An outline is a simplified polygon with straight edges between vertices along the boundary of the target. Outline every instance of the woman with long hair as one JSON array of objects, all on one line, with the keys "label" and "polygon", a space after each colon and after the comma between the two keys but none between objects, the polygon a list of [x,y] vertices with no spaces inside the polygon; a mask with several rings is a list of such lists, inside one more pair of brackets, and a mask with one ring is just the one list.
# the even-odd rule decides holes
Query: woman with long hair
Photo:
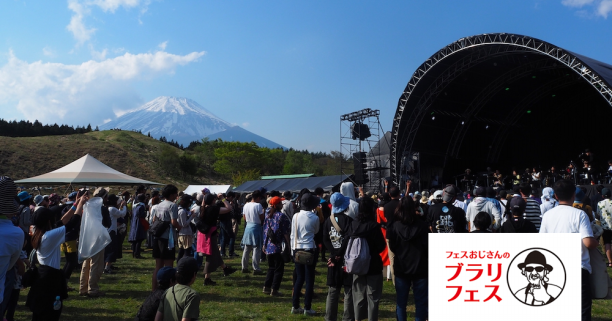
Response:
[{"label": "woman with long hair", "polygon": [[357,219],[352,222],[351,227],[352,233],[351,238],[365,238],[371,255],[370,264],[366,275],[353,275],[353,301],[355,313],[355,320],[378,320],[379,303],[382,296],[383,278],[382,274],[383,264],[380,253],[384,251],[386,247],[386,242],[381,230],[380,226],[376,221],[376,215],[377,205],[371,197],[363,197],[359,204],[359,208]]},{"label": "woman with long hair", "polygon": [[204,270],[205,280],[203,285],[217,285],[210,277],[211,273],[215,272],[220,266],[223,270],[224,276],[228,276],[237,270],[228,266],[223,262],[218,245],[218,236],[217,221],[223,216],[228,215],[231,211],[231,205],[225,199],[221,200],[224,208],[215,203],[217,196],[213,194],[207,194],[202,205],[198,219],[200,224],[208,226],[208,230],[205,234],[198,231],[198,238],[197,251],[206,255]]},{"label": "woman with long hair", "polygon": [[[40,265],[38,269],[39,277],[32,286],[27,297],[26,305],[33,312],[32,321],[44,320],[49,321],[59,320],[62,312],[63,300],[67,298],[67,284],[63,273],[60,269],[60,264],[61,256],[60,245],[65,242],[66,234],[66,230],[70,230],[73,226],[72,225],[80,224],[81,219],[71,220],[74,215],[81,216],[83,212],[83,206],[89,199],[87,190],[70,209],[58,222],[55,222],[54,213],[47,209],[42,209],[32,222],[35,227],[32,239],[32,245],[36,252],[38,261]],[[56,301],[59,296],[59,302]]]},{"label": "woman with long hair", "polygon": [[389,246],[395,255],[394,265],[396,296],[396,314],[397,320],[407,320],[406,308],[410,289],[412,285],[415,302],[415,320],[423,321],[428,319],[428,241],[429,225],[418,216],[414,201],[409,197],[403,197],[394,214],[394,220],[387,230],[387,236],[389,240]]}]

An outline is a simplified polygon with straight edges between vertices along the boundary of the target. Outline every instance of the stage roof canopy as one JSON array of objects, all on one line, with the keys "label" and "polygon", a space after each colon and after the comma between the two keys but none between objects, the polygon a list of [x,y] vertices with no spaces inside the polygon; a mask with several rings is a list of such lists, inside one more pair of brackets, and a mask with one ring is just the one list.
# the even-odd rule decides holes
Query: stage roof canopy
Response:
[{"label": "stage roof canopy", "polygon": [[612,66],[531,37],[513,34],[497,33],[461,38],[438,51],[416,69],[399,99],[392,126],[391,143],[391,169],[395,181],[404,174],[406,158],[412,152],[420,153],[422,166],[432,166],[445,171],[452,167],[452,173],[462,172],[467,168],[484,170],[487,166],[498,167],[505,174],[513,168],[565,166],[587,147],[598,157],[594,159],[607,167],[607,159],[612,158],[612,150],[607,148],[610,135],[608,129],[612,114]]},{"label": "stage roof canopy", "polygon": [[138,184],[151,185],[162,185],[162,184],[141,179],[127,175],[115,170],[101,162],[92,156],[88,154],[79,159],[57,170],[38,176],[16,181],[17,184],[37,184],[41,185],[70,184],[82,184],[86,185],[99,184],[126,185],[134,185]]}]

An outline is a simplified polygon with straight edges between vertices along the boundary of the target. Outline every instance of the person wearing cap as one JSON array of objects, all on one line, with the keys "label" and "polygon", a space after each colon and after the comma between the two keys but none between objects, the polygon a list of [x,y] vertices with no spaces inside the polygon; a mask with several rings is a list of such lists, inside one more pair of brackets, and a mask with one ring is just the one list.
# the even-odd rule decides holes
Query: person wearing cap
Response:
[{"label": "person wearing cap", "polygon": [[552,188],[550,187],[545,187],[542,191],[541,201],[542,203],[540,207],[542,214],[543,215],[549,210],[557,206],[558,205],[558,201],[554,198],[554,192]]},{"label": "person wearing cap", "polygon": [[454,206],[453,204],[457,197],[457,189],[452,185],[447,187],[443,190],[442,197],[442,202],[431,205],[428,210],[426,219],[429,225],[430,231],[434,233],[466,233],[466,215],[462,208]]},{"label": "person wearing cap", "polygon": [[[473,223],[474,219],[479,212],[487,212],[491,216],[492,224],[490,228],[493,230],[499,229],[501,225],[501,213],[493,203],[487,200],[486,195],[486,189],[483,187],[477,187],[474,192],[475,196],[474,200],[468,205],[468,209],[466,213],[466,217],[468,226],[468,231],[471,232],[477,229],[476,228]],[[539,206],[538,209],[539,212]]]},{"label": "person wearing cap", "polygon": [[10,297],[5,297],[5,285],[10,295],[14,284],[15,274],[13,268],[18,260],[24,244],[24,232],[14,224],[14,217],[19,214],[20,208],[15,195],[17,188],[12,179],[6,176],[0,176],[0,271],[0,311],[4,316],[4,310],[7,306]]},{"label": "person wearing cap", "polygon": [[157,278],[158,286],[156,290],[149,294],[149,295],[139,309],[139,310],[134,321],[154,321],[162,298],[167,289],[177,284],[176,283],[176,278],[177,270],[171,267],[162,267],[157,274]]},{"label": "person wearing cap", "polygon": [[[100,290],[98,282],[104,272],[105,264],[105,251],[103,250],[91,257],[84,260],[82,264],[80,279],[79,295],[95,298],[105,295],[105,293]],[[100,187],[94,191],[93,196],[102,198],[102,206],[100,209],[102,216],[102,225],[108,229],[111,225],[111,221],[109,211],[106,205],[108,195],[108,191],[104,188]]]},{"label": "person wearing cap", "polygon": [[48,196],[38,195],[37,194],[34,198],[34,202],[35,206],[33,213],[32,211],[31,220],[32,222],[36,220],[36,218],[35,218],[38,214],[43,208],[47,208],[49,203],[48,200]]},{"label": "person wearing cap", "polygon": [[556,197],[559,201],[559,206],[548,211],[543,217],[539,233],[579,233],[582,239],[581,246],[581,263],[582,271],[581,280],[582,284],[581,288],[582,294],[582,320],[590,320],[592,304],[591,291],[590,275],[592,271],[591,267],[589,249],[595,249],[599,244],[597,240],[593,237],[593,233],[589,219],[585,212],[572,206],[574,202],[576,190],[575,184],[569,180],[559,180],[553,184],[553,189]]},{"label": "person wearing cap", "polygon": [[531,195],[532,189],[529,183],[523,182],[518,187],[520,195],[526,202],[526,207],[524,215],[524,218],[531,221],[536,227],[539,230],[542,219],[542,213],[540,208],[540,204],[536,202],[536,201],[529,197]]},{"label": "person wearing cap", "polygon": [[350,201],[349,197],[345,197],[340,193],[336,192],[331,195],[330,202],[332,206],[330,217],[323,223],[323,242],[330,252],[327,262],[328,267],[327,278],[328,293],[327,295],[325,321],[333,321],[337,320],[338,307],[340,294],[344,293],[344,306],[342,320],[354,320],[354,311],[352,295],[352,275],[346,273],[343,268],[344,262],[344,256],[348,244],[350,228],[353,219],[346,215],[349,209]]},{"label": "person wearing cap", "polygon": [[30,226],[32,225],[31,218],[32,211],[30,205],[32,201],[32,196],[26,191],[22,191],[17,195],[19,200],[19,212],[17,216],[13,216],[13,220],[18,220],[18,225],[24,233],[25,237],[25,245],[24,250],[28,253],[32,252],[31,239],[29,232]]},{"label": "person wearing cap", "polygon": [[[409,198],[403,198],[396,212],[394,221],[388,228],[387,233],[389,240],[389,244],[396,256],[394,270],[396,274],[395,288],[396,292],[396,320],[407,320],[406,309],[410,289],[412,286],[415,303],[415,320],[427,320],[428,316],[428,235],[430,228],[427,223],[420,219],[416,212],[416,204]],[[450,198],[446,198],[447,206],[452,206]]]},{"label": "person wearing cap", "polygon": [[608,261],[607,266],[612,268],[612,201],[611,199],[612,195],[612,191],[607,188],[603,188],[601,194],[604,199],[597,204],[597,215],[600,221],[603,232],[602,236],[604,244],[605,251]]},{"label": "person wearing cap", "polygon": [[587,215],[588,216],[590,221],[592,221],[595,219],[593,215],[593,211],[590,205],[588,205],[583,202],[585,199],[585,192],[586,188],[582,187],[576,187],[576,194],[574,202],[572,206],[579,209],[583,210]]},{"label": "person wearing cap", "polygon": [[[311,305],[314,291],[315,263],[318,256],[318,250],[314,238],[320,228],[320,224],[319,219],[316,213],[317,207],[320,206],[320,200],[317,196],[310,193],[304,193],[300,200],[300,212],[295,214],[292,222],[291,239],[291,247],[294,253],[300,251],[312,253],[314,257],[314,264],[307,265],[295,262],[295,272],[296,276],[293,289],[292,306],[291,314],[303,314],[311,316],[316,314]],[[300,306],[300,297],[302,288],[305,284],[306,288],[304,302],[304,310]]]},{"label": "person wearing cap", "polygon": [[355,195],[355,190],[354,186],[352,182],[346,182],[342,183],[340,188],[340,192],[343,196],[348,197],[351,201],[349,206],[349,210],[348,214],[352,219],[356,219],[357,215],[359,211],[359,204],[356,200]]},{"label": "person wearing cap", "polygon": [[[63,272],[67,283],[73,273],[74,269],[78,267],[78,249],[77,242],[80,232],[80,224],[76,224],[72,221],[69,225],[73,228],[67,228],[65,242],[61,246],[61,250],[64,254],[65,260],[65,264],[63,268]],[[68,195],[67,205],[62,211],[62,216],[66,214],[74,204],[77,198],[77,192],[73,192]],[[74,216],[70,220],[80,220],[80,217]],[[73,289],[69,287],[69,291]]]},{"label": "person wearing cap", "polygon": [[272,296],[276,296],[280,295],[279,289],[283,277],[285,265],[282,254],[283,248],[283,243],[288,246],[290,240],[289,236],[291,229],[291,223],[288,217],[282,213],[282,201],[281,197],[275,196],[270,199],[269,204],[269,210],[264,221],[263,228],[264,237],[263,250],[267,257],[268,266],[268,270],[264,284],[263,293],[268,294]]},{"label": "person wearing cap", "polygon": [[120,241],[117,230],[117,220],[124,217],[127,213],[126,201],[120,199],[114,194],[108,195],[108,202],[107,200],[109,214],[111,219],[111,225],[108,229],[109,234],[111,237],[111,243],[109,243],[105,249],[105,265],[104,273],[109,274],[114,274],[113,270],[116,269],[113,265],[117,259],[117,252],[121,250],[121,245],[117,243]]},{"label": "person wearing cap", "polygon": [[33,222],[35,227],[32,239],[32,246],[36,251],[37,259],[39,263],[38,272],[39,276],[31,287],[27,297],[26,304],[33,313],[32,320],[59,320],[61,315],[63,303],[58,310],[54,310],[54,303],[58,295],[61,302],[67,298],[67,285],[63,273],[60,269],[60,262],[61,258],[60,245],[65,242],[66,235],[66,231],[70,229],[72,224],[80,224],[80,219],[74,220],[70,219],[74,216],[80,218],[83,212],[83,207],[88,200],[90,195],[86,194],[77,200],[78,204],[71,206],[70,210],[57,223],[52,212],[45,208],[41,209]]},{"label": "person wearing cap", "polygon": [[195,281],[197,276],[198,266],[196,260],[191,257],[184,257],[178,262],[176,277],[177,284],[166,290],[162,297],[155,317],[155,321],[194,321],[199,319],[200,309],[199,310],[200,300],[200,296],[198,292],[190,287]]},{"label": "person wearing cap", "polygon": [[526,207],[526,203],[524,199],[520,197],[515,197],[510,200],[508,205],[512,218],[505,221],[502,226],[501,231],[503,233],[538,233],[538,231],[533,223],[529,220],[525,220],[523,216]]},{"label": "person wearing cap", "polygon": [[262,251],[261,250],[263,241],[262,232],[262,223],[264,219],[264,209],[260,202],[265,197],[260,190],[256,190],[251,194],[252,198],[250,202],[244,205],[243,210],[243,215],[245,219],[246,226],[241,244],[245,247],[244,248],[242,259],[242,273],[249,273],[248,266],[249,257],[252,251],[252,266],[254,275],[262,275],[264,274],[259,265]]}]

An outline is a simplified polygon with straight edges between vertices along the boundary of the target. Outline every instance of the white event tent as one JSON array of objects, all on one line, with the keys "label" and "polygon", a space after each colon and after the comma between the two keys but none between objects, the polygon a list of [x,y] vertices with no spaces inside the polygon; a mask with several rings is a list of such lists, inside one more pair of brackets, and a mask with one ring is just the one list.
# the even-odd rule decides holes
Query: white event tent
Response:
[{"label": "white event tent", "polygon": [[189,194],[190,195],[197,192],[199,195],[204,188],[208,188],[212,194],[224,193],[228,192],[231,186],[229,185],[189,185],[184,191],[185,194]]},{"label": "white event tent", "polygon": [[38,184],[42,185],[47,184],[70,184],[93,185],[97,184],[114,185],[134,185],[138,184],[151,185],[162,185],[162,184],[141,179],[127,175],[115,170],[101,162],[92,156],[88,154],[79,159],[59,169],[42,175],[16,181],[17,184]]}]

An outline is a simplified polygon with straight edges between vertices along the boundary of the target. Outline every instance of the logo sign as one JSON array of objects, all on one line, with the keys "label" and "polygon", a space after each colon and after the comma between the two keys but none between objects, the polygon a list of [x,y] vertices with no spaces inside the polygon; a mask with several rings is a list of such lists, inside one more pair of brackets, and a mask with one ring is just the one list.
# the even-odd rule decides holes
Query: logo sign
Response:
[{"label": "logo sign", "polygon": [[429,234],[429,320],[436,321],[459,319],[480,320],[531,320],[546,319],[579,320],[581,315],[581,257],[582,241],[579,234],[491,234],[487,233],[471,234],[436,234]]}]

